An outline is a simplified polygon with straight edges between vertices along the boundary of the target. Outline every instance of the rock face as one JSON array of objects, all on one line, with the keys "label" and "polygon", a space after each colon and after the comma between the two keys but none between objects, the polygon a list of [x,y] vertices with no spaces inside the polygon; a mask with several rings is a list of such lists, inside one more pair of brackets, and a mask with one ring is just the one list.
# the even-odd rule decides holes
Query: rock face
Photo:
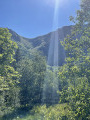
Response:
[{"label": "rock face", "polygon": [[[65,51],[63,47],[60,42],[61,41],[63,41],[66,36],[71,33],[72,26],[65,26],[61,28],[60,28],[57,30],[52,32],[45,35],[34,38],[27,38],[20,36],[16,33],[10,29],[9,30],[12,35],[12,40],[16,42],[17,42],[18,45],[21,50],[23,55],[28,54],[29,51],[30,53],[30,50],[35,51],[41,51],[42,55],[46,56],[47,59],[48,57],[49,48],[50,44],[50,40],[52,39],[52,34],[56,34],[54,33],[57,32],[58,38],[58,54],[59,52],[58,57],[60,67],[64,62],[65,56]],[[53,62],[51,58],[51,64],[52,66],[52,62]]]}]

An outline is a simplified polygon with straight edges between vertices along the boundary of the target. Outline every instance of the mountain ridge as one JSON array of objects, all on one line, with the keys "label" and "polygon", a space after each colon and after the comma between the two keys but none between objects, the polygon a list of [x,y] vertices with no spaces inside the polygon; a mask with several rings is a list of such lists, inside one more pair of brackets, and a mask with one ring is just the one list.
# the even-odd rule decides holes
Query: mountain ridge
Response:
[{"label": "mountain ridge", "polygon": [[55,31],[49,33],[45,35],[36,37],[34,38],[26,38],[17,34],[17,33],[10,29],[9,30],[9,31],[12,35],[11,39],[17,43],[20,49],[22,54],[23,54],[23,56],[26,54],[30,54],[28,53],[32,51],[36,52],[34,51],[39,51],[41,52],[44,57],[45,55],[47,59],[48,58],[48,54],[51,38],[52,34],[55,34],[56,31],[58,35],[59,43],[58,41],[59,48],[58,53],[59,51],[59,65],[62,65],[64,63],[65,57],[65,51],[63,47],[60,42],[61,41],[63,41],[66,36],[71,34],[71,31],[73,26],[72,25],[70,26],[64,26],[61,28],[59,28]]}]

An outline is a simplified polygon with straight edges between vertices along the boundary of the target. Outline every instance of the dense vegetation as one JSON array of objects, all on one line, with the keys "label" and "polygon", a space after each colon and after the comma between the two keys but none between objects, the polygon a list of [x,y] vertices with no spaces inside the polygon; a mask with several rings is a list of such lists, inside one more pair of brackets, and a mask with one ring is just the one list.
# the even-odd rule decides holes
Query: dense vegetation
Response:
[{"label": "dense vegetation", "polygon": [[[23,49],[26,50],[22,52],[23,47],[26,47],[22,45],[24,44],[19,44],[19,48],[16,43],[11,40],[11,34],[10,34],[8,29],[4,28],[0,28],[0,116],[2,120],[36,120],[89,120],[90,118],[90,0],[82,0],[81,3],[81,9],[77,11],[77,16],[76,18],[70,17],[70,21],[71,19],[75,24],[75,26],[73,27],[71,35],[68,35],[61,44],[63,45],[66,52],[66,63],[58,68],[59,91],[57,91],[59,95],[59,101],[57,101],[52,105],[50,101],[49,103],[50,97],[51,96],[47,95],[48,101],[49,104],[45,103],[41,106],[42,100],[42,96],[45,74],[47,74],[48,91],[51,92],[51,81],[53,72],[50,70],[46,72],[46,59],[40,52],[35,49],[28,49],[30,50]],[[28,112],[27,116],[23,116],[25,115],[27,111],[29,111]],[[32,47],[30,43],[28,44]]]},{"label": "dense vegetation", "polygon": [[60,101],[62,103],[68,103],[69,107],[70,105],[73,112],[74,110],[75,115],[75,119],[86,120],[86,119],[90,119],[90,1],[88,0],[83,0],[81,4],[81,10],[79,10],[77,11],[77,15],[76,19],[72,19],[72,16],[71,19],[76,22],[74,23],[76,24],[74,28],[73,29],[72,34],[66,38],[62,44],[63,44],[66,51],[67,58],[66,59],[67,64],[63,65],[59,73],[60,78],[62,81],[62,83],[66,81],[69,84],[64,85],[62,89],[62,91],[60,91],[60,96],[61,94]]},{"label": "dense vegetation", "polygon": [[15,50],[18,48],[16,43],[11,41],[10,38],[11,35],[7,29],[1,28],[0,29],[0,115],[6,114],[7,113],[11,111],[17,107],[19,107],[19,87],[18,87],[20,75],[19,74],[16,70],[15,72],[14,66],[13,68],[12,64],[15,60],[14,58]]}]

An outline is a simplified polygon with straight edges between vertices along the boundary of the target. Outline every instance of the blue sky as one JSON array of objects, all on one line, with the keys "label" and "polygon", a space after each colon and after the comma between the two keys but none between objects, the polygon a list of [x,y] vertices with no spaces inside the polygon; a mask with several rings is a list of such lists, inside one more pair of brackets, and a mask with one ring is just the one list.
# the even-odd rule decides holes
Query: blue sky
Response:
[{"label": "blue sky", "polygon": [[[29,38],[31,38],[42,35],[47,34],[47,33],[52,31],[53,24],[54,12],[55,0],[0,0],[0,27],[7,27],[13,30],[19,34],[20,35]],[[80,9],[79,8],[79,5],[80,1],[78,0],[59,0],[60,2],[59,1],[58,21],[59,19],[58,26],[59,28],[63,26],[71,25],[73,23],[69,21],[69,16],[75,16],[76,14],[76,10]],[[56,29],[55,27],[54,29]]]}]

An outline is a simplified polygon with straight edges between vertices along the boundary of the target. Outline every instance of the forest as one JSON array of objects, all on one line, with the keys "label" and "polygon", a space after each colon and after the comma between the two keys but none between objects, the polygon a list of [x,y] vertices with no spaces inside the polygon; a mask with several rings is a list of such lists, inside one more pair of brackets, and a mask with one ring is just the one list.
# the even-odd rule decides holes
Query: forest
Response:
[{"label": "forest", "polygon": [[[71,20],[74,24],[72,28],[71,34],[67,35],[64,40],[65,41],[60,41],[60,43],[64,48],[66,57],[65,58],[65,62],[56,68],[56,66],[47,66],[47,62],[46,57],[41,52],[41,51],[34,49],[30,49],[30,51],[26,51],[25,46],[21,47],[16,42],[12,40],[12,35],[7,28],[0,28],[0,120],[90,120],[90,0],[81,0],[80,8],[77,12],[76,19],[72,16],[70,16],[70,22]],[[58,82],[53,82],[52,84],[52,79],[58,80]],[[24,49],[23,53],[22,49]],[[58,89],[56,88],[58,85]],[[45,98],[42,97],[45,96]]]}]

